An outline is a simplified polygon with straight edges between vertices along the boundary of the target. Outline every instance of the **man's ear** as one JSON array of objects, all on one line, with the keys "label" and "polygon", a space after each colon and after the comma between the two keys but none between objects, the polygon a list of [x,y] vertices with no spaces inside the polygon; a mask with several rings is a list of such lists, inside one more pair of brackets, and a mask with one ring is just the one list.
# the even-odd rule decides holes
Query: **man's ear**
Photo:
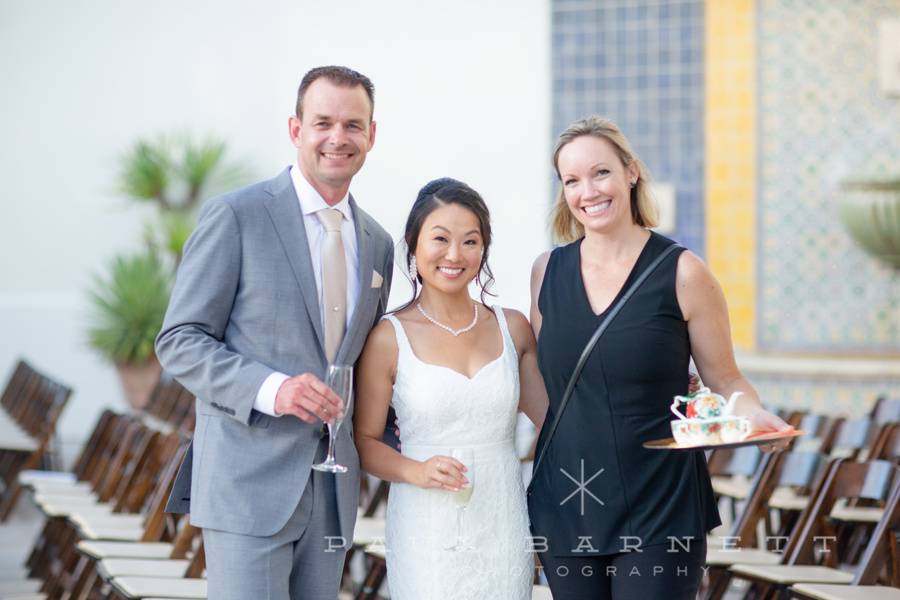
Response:
[{"label": "man's ear", "polygon": [[297,117],[293,115],[289,117],[288,123],[289,135],[294,146],[299,148],[301,141],[301,133],[302,127],[301,120]]},{"label": "man's ear", "polygon": [[371,150],[374,145],[376,136],[376,123],[373,119],[370,124],[370,128],[368,148],[367,150]]}]

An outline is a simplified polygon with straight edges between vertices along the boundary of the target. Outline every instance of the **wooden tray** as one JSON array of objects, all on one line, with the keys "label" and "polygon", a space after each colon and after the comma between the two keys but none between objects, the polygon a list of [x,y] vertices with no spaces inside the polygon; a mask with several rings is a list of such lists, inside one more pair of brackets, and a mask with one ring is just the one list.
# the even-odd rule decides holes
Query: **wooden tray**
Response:
[{"label": "wooden tray", "polygon": [[768,442],[793,438],[804,435],[804,431],[794,429],[787,432],[781,432],[752,434],[747,438],[739,442],[685,446],[679,445],[672,437],[650,441],[643,443],[643,448],[658,450],[691,451],[696,450],[723,449],[755,445],[760,445]]}]

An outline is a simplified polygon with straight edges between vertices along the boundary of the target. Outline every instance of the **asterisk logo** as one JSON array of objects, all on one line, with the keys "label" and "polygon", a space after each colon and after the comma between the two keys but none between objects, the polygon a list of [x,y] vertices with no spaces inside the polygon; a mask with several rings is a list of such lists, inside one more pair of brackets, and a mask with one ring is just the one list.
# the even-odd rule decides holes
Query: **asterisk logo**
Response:
[{"label": "asterisk logo", "polygon": [[584,517],[585,511],[585,495],[589,495],[593,499],[601,505],[605,505],[604,502],[587,489],[587,485],[603,473],[605,469],[601,469],[594,474],[589,479],[585,480],[585,470],[584,459],[580,460],[580,479],[577,479],[562,468],[559,470],[576,485],[575,490],[568,496],[560,502],[560,507],[578,494],[580,497],[580,515]]}]

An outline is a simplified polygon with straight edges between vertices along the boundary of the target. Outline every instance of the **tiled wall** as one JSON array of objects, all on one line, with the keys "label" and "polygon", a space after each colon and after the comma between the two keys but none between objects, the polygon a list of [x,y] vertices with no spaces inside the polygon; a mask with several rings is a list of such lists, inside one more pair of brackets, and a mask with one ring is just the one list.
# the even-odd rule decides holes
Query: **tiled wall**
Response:
[{"label": "tiled wall", "polygon": [[674,184],[677,201],[677,230],[672,236],[699,254],[704,254],[703,76],[704,4],[697,0],[663,2],[656,0],[609,0],[601,2],[577,0],[553,0],[552,5],[553,136],[573,121],[592,113],[610,118],[620,126],[657,181]]},{"label": "tiled wall", "polygon": [[673,183],[677,192],[677,228],[674,237],[705,257],[727,293],[736,345],[750,351],[900,356],[900,274],[867,255],[852,242],[837,216],[838,183],[842,178],[900,174],[900,100],[879,93],[876,72],[877,20],[900,15],[900,0],[610,0],[604,1],[552,0],[553,134],[575,119],[591,113],[607,116],[619,123],[658,181]]},{"label": "tiled wall", "polygon": [[851,418],[863,416],[870,411],[878,396],[888,394],[897,389],[898,381],[889,377],[870,379],[852,379],[819,377],[813,378],[798,376],[794,377],[781,375],[747,373],[750,380],[766,403],[772,406],[791,409],[802,409],[834,415],[843,415]]},{"label": "tiled wall", "polygon": [[877,19],[900,14],[900,0],[758,0],[759,96],[758,346],[764,350],[840,353],[900,353],[900,273],[881,264],[856,247],[840,223],[837,210],[838,183],[842,178],[900,174],[900,100],[879,93],[876,69]]}]

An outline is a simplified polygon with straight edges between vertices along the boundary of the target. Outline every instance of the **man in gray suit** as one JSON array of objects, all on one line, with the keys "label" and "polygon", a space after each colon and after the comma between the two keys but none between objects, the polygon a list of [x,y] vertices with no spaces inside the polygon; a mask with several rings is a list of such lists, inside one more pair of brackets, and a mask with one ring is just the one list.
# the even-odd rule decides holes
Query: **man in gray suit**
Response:
[{"label": "man in gray suit", "polygon": [[156,350],[163,367],[196,396],[197,418],[192,446],[168,503],[172,511],[191,512],[191,523],[203,529],[211,600],[336,600],[345,552],[355,524],[359,484],[358,458],[352,438],[352,417],[348,413],[335,441],[337,461],[349,467],[349,473],[333,474],[310,470],[313,463],[323,460],[328,439],[323,423],[342,411],[341,401],[323,382],[328,363],[354,365],[370,330],[385,311],[392,273],[393,244],[387,233],[357,205],[348,188],[375,141],[374,90],[369,78],[344,67],[319,67],[305,74],[299,88],[295,115],[289,118],[289,134],[297,150],[297,162],[274,178],[208,201],[187,244]]}]

